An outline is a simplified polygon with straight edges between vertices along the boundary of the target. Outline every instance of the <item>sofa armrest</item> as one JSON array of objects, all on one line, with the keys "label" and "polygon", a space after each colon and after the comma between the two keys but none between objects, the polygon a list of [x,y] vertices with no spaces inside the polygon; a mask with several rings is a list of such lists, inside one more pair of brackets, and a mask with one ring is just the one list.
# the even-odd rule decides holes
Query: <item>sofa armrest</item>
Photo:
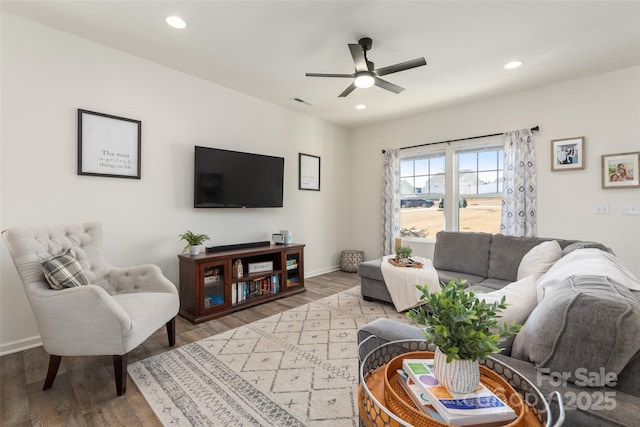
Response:
[{"label": "sofa armrest", "polygon": [[124,268],[114,268],[110,271],[107,279],[110,285],[117,290],[118,293],[145,292],[151,292],[170,293],[177,294],[177,287],[163,275],[159,267],[151,264]]},{"label": "sofa armrest", "polygon": [[[360,355],[364,356],[377,347],[382,344],[393,341],[411,339],[419,339],[424,340],[425,338],[421,331],[418,327],[393,320],[385,318],[379,318],[369,323],[358,330],[358,344],[362,343],[362,347],[358,350]],[[376,339],[367,339],[372,336]]]}]

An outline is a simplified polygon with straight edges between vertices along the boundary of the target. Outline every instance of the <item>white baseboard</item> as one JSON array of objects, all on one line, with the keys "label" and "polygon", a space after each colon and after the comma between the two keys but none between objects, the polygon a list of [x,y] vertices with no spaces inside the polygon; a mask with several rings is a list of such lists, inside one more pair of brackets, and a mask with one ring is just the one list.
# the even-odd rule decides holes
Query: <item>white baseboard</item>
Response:
[{"label": "white baseboard", "polygon": [[37,347],[42,345],[42,341],[40,336],[35,336],[33,337],[27,338],[7,343],[0,345],[0,356],[2,356],[26,350]]},{"label": "white baseboard", "polygon": [[337,266],[333,266],[322,269],[311,271],[306,271],[305,274],[305,278],[313,277],[316,276],[340,270],[340,266],[338,264]]}]

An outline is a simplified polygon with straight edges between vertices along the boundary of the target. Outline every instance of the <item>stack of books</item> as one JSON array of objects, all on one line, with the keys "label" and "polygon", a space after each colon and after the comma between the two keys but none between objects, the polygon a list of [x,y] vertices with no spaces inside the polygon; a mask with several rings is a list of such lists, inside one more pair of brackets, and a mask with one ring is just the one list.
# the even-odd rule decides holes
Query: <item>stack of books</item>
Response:
[{"label": "stack of books", "polygon": [[[403,364],[403,369],[398,371],[398,381],[419,410],[440,421],[458,426],[494,426],[503,425],[517,418],[515,411],[482,384],[472,393],[464,394],[451,392],[439,384],[433,373],[433,359],[404,359]],[[436,412],[437,418],[431,413]]]}]

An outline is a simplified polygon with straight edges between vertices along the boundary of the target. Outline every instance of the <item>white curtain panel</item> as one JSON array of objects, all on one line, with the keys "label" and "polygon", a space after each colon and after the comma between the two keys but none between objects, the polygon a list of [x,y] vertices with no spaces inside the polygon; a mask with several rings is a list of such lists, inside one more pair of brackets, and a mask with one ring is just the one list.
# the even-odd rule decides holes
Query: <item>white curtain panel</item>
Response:
[{"label": "white curtain panel", "polygon": [[395,253],[395,239],[400,236],[400,163],[399,150],[385,150],[384,157],[383,184],[383,205],[382,238],[382,255],[389,255]]},{"label": "white curtain panel", "polygon": [[535,154],[535,145],[532,131],[528,128],[505,133],[504,155],[503,194],[501,224],[500,229],[502,234],[516,236],[524,236],[531,237],[536,235],[537,229],[537,187],[536,182],[537,178]]}]

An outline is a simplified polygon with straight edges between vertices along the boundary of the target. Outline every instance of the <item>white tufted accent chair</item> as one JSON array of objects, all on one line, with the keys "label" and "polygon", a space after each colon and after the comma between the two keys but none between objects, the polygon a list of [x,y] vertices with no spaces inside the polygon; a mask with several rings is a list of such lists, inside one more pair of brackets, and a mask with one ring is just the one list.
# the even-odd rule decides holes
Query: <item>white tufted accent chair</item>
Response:
[{"label": "white tufted accent chair", "polygon": [[[159,328],[166,324],[170,347],[175,344],[175,320],[179,307],[179,298],[175,285],[165,278],[157,265],[146,265],[128,268],[116,268],[107,263],[102,255],[102,224],[93,222],[61,226],[32,228],[10,228],[1,232],[24,286],[25,292],[32,307],[41,336],[44,348],[50,355],[49,367],[43,390],[50,388],[54,382],[62,356],[101,355],[113,355],[117,395],[121,396],[126,392],[127,354],[144,341]],[[85,274],[90,281],[91,285],[58,290],[51,289],[45,279],[41,267],[41,262],[50,256],[59,254],[68,248],[81,264]]]}]

